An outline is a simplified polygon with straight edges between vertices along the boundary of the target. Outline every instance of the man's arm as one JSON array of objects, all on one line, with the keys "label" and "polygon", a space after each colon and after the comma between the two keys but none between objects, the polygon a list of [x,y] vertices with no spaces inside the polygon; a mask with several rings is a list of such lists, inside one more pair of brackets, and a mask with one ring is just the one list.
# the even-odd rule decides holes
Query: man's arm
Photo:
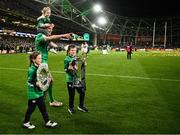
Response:
[{"label": "man's arm", "polygon": [[58,45],[51,41],[49,44],[50,46],[55,47],[56,47],[57,49]]},{"label": "man's arm", "polygon": [[62,38],[66,38],[70,39],[71,37],[71,33],[68,33],[68,34],[54,35],[49,36],[45,36],[44,39],[46,41],[50,41],[56,39]]}]

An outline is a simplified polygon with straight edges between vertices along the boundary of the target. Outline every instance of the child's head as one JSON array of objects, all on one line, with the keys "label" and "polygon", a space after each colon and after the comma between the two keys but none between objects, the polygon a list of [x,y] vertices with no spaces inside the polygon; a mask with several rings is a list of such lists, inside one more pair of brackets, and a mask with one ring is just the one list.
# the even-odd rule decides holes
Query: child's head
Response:
[{"label": "child's head", "polygon": [[29,58],[30,62],[30,66],[33,64],[37,65],[38,67],[41,63],[41,54],[38,52],[33,52],[30,56]]},{"label": "child's head", "polygon": [[68,46],[67,55],[72,56],[76,56],[77,52],[77,49],[75,45],[70,45]]},{"label": "child's head", "polygon": [[51,11],[50,7],[44,7],[42,11],[41,10],[42,14],[46,17],[49,17],[51,15]]}]

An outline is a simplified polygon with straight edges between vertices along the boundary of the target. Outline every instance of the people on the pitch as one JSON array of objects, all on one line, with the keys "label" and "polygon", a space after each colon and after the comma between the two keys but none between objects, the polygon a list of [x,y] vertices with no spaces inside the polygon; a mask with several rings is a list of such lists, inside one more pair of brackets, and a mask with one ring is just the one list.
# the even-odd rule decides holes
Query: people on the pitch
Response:
[{"label": "people on the pitch", "polygon": [[[31,116],[34,111],[36,107],[37,105],[43,117],[45,124],[46,127],[50,127],[52,128],[58,125],[58,123],[54,122],[53,122],[50,120],[49,119],[48,112],[47,112],[42,90],[40,90],[39,85],[39,83],[37,81],[37,71],[38,67],[41,63],[41,56],[39,52],[33,52],[30,56],[29,61],[30,59],[30,66],[28,70],[28,81],[27,79],[28,87],[28,92],[27,90],[28,96],[28,106],[27,110],[25,114],[25,119],[24,119],[22,127],[24,128],[31,129],[35,128],[35,127],[30,121]],[[49,78],[50,80],[52,79],[50,78]]]},{"label": "people on the pitch", "polygon": [[78,105],[77,109],[83,112],[88,112],[88,110],[84,105],[85,93],[85,89],[82,87],[77,87],[74,85],[75,81],[73,80],[77,80],[77,74],[78,66],[76,62],[75,63],[76,59],[77,49],[75,45],[69,45],[68,48],[67,52],[67,56],[65,57],[64,64],[64,69],[66,73],[66,80],[67,86],[69,97],[69,106],[68,111],[71,115],[75,112],[74,107],[74,103],[75,91],[76,89],[79,94],[79,107]]},{"label": "people on the pitch", "polygon": [[128,43],[126,47],[127,55],[127,59],[129,59],[130,61],[132,52],[132,47],[131,43]]},{"label": "people on the pitch", "polygon": [[87,42],[83,43],[82,43],[81,47],[82,55],[87,58],[87,56],[89,52],[89,46]]},{"label": "people on the pitch", "polygon": [[104,55],[108,54],[107,45],[103,45],[102,48],[102,54],[106,54]]},{"label": "people on the pitch", "polygon": [[[53,44],[53,42],[50,42],[55,39],[59,39],[64,37],[65,38],[71,38],[71,33],[67,34],[55,35],[51,35],[51,34],[53,30],[53,26],[51,27],[47,27],[46,30],[48,31],[44,32],[43,31],[40,33],[38,33],[35,39],[35,50],[40,52],[42,56],[42,63],[47,63],[48,65],[48,48],[47,50],[49,43]],[[50,101],[50,106],[62,106],[63,103],[61,102],[55,101],[52,95],[52,82],[48,90],[48,93]]]}]

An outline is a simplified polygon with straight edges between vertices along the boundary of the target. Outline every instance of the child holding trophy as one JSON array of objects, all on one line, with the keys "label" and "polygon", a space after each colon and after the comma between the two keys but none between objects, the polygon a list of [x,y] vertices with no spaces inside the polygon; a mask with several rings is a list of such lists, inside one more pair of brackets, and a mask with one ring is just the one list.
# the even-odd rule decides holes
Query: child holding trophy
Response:
[{"label": "child holding trophy", "polygon": [[[36,127],[34,125],[30,123],[30,118],[36,107],[37,105],[43,117],[45,124],[46,127],[50,127],[52,128],[58,125],[56,122],[53,122],[49,120],[48,111],[47,113],[45,102],[44,103],[43,91],[42,91],[39,86],[41,85],[37,82],[37,72],[38,68],[41,63],[41,56],[39,52],[33,52],[30,56],[30,66],[28,70],[28,108],[26,112],[24,121],[23,122],[23,128],[32,129]],[[50,79],[51,82],[51,78],[47,78]]]},{"label": "child holding trophy", "polygon": [[[77,49],[75,45],[69,45],[68,48],[67,52],[67,56],[65,57],[64,64],[64,69],[66,73],[66,80],[67,86],[69,97],[69,106],[68,111],[71,115],[75,112],[74,107],[74,103],[75,91],[76,89],[79,94],[79,106],[76,108],[80,111],[84,112],[88,112],[88,110],[84,105],[85,93],[86,87],[85,82],[85,68],[83,68],[85,65],[83,61],[82,64],[83,65],[78,64],[78,60],[80,60],[76,57],[77,51]],[[81,78],[77,78],[80,76],[81,74]],[[84,73],[83,73],[81,71],[84,71]],[[81,72],[81,73],[79,73],[79,71]]]}]

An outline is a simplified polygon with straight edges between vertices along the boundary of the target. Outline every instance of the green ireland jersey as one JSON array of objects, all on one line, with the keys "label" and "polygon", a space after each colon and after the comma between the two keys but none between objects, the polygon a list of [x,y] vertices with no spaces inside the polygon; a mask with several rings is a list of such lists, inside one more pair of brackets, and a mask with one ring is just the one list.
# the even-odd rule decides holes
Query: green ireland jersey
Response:
[{"label": "green ireland jersey", "polygon": [[68,70],[69,65],[74,59],[75,61],[75,57],[71,56],[66,56],[64,60],[64,69],[66,73],[66,82],[73,82],[73,76],[74,76],[72,72]]},{"label": "green ireland jersey", "polygon": [[40,33],[36,36],[35,41],[35,51],[37,51],[41,53],[42,59],[42,63],[48,63],[48,50],[47,49],[49,48],[47,48],[49,44],[49,42],[47,41],[45,41],[45,35],[41,33]]},{"label": "green ireland jersey", "polygon": [[30,68],[29,66],[28,73],[28,82],[27,80],[28,86],[28,93],[27,91],[28,95],[28,99],[36,99],[43,96],[43,91],[39,90],[41,89],[36,86],[37,78],[37,71],[38,67],[36,67],[33,63]]},{"label": "green ireland jersey", "polygon": [[39,28],[42,28],[43,25],[48,23],[51,24],[51,21],[49,17],[45,17],[43,18],[39,18],[37,21],[37,26],[35,27]]}]

